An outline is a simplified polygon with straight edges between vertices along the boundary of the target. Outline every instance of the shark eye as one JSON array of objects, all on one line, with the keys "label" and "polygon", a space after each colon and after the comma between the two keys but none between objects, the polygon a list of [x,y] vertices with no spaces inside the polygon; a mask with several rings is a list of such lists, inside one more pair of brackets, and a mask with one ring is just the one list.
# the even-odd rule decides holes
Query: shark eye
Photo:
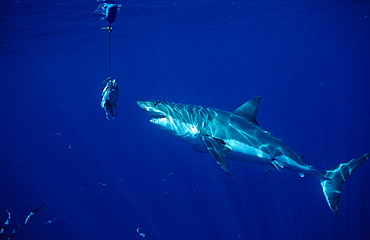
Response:
[{"label": "shark eye", "polygon": [[156,106],[161,102],[159,101],[154,101],[153,104],[155,106]]}]

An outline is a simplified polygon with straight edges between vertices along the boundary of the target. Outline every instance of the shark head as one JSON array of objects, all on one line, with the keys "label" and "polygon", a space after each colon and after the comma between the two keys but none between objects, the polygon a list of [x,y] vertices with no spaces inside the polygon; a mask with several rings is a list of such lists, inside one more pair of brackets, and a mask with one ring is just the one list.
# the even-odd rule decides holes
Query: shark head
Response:
[{"label": "shark head", "polygon": [[[156,125],[159,129],[176,138],[183,141],[187,142],[187,140],[193,139],[198,137],[200,133],[200,125],[199,127],[200,122],[198,117],[199,113],[195,108],[198,106],[187,105],[167,102],[157,101],[137,101],[139,107],[143,109],[146,113],[152,117],[150,122]],[[198,114],[192,114],[197,111]]]}]

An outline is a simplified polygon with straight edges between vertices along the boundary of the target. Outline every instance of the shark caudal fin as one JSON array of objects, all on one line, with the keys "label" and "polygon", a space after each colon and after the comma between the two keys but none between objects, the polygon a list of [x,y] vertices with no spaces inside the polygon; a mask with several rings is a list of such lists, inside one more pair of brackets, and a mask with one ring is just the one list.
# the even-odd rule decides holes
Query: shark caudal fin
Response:
[{"label": "shark caudal fin", "polygon": [[337,215],[338,213],[338,206],[340,199],[342,187],[343,184],[346,180],[362,163],[370,158],[370,152],[360,157],[351,160],[345,163],[342,163],[335,167],[326,171],[325,178],[326,176],[326,180],[321,180],[321,185],[323,189],[324,194],[328,204],[332,211]]}]

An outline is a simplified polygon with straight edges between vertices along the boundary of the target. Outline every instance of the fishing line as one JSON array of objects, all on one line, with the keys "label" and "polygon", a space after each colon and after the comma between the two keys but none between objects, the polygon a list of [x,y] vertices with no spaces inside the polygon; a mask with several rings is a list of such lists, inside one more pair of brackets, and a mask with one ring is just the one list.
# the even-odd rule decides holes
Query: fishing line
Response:
[{"label": "fishing line", "polygon": [[111,76],[111,34],[112,30],[111,23],[109,23],[108,38],[108,78],[112,77]]}]

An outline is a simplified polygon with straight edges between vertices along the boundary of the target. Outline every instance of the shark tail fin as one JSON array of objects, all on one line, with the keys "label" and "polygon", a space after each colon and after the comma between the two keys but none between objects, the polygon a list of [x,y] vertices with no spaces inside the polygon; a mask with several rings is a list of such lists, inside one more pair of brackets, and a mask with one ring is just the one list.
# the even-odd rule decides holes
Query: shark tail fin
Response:
[{"label": "shark tail fin", "polygon": [[326,179],[321,180],[321,185],[326,199],[329,206],[336,216],[338,213],[338,206],[340,199],[343,184],[346,180],[362,163],[370,158],[370,153],[367,153],[362,156],[351,160],[345,163],[341,163],[333,168],[326,171],[325,176]]}]

